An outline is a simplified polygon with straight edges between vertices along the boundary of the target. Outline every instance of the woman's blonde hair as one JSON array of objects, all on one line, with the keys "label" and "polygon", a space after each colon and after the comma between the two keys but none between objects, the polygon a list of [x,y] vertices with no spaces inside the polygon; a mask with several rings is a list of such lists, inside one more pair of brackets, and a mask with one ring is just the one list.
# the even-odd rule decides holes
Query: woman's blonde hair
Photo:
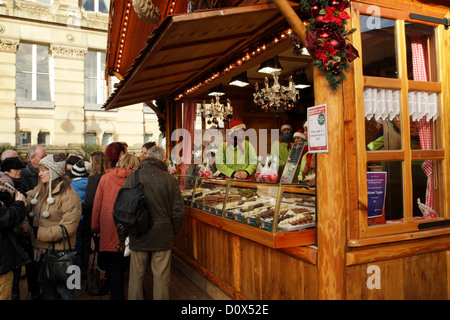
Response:
[{"label": "woman's blonde hair", "polygon": [[127,153],[120,158],[116,165],[116,167],[120,167],[136,170],[140,167],[139,166],[140,163],[138,158],[132,154]]},{"label": "woman's blonde hair", "polygon": [[104,152],[100,151],[95,151],[91,153],[90,157],[91,161],[90,176],[91,176],[97,173],[101,175],[105,173],[107,169],[111,168],[110,167],[110,164]]},{"label": "woman's blonde hair", "polygon": [[[55,189],[55,187],[61,183],[60,189],[60,193],[65,192],[70,186],[70,182],[71,182],[68,176],[64,174],[64,175],[57,178],[52,181],[46,182],[48,183],[43,183],[39,177],[38,182],[38,186],[39,186],[38,190],[39,194],[38,195],[38,199],[39,201],[47,199],[48,196],[49,198],[49,184],[52,183],[52,188]],[[49,170],[48,168],[42,165],[39,165],[39,168],[45,170]]]}]

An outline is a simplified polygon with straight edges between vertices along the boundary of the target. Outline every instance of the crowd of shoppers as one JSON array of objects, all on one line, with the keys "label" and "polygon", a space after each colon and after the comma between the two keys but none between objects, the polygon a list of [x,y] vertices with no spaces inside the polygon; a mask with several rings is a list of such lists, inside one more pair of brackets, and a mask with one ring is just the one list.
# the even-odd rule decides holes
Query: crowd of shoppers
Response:
[{"label": "crowd of shoppers", "polygon": [[[92,251],[98,251],[98,267],[106,273],[111,299],[126,299],[124,277],[125,270],[129,270],[128,299],[143,299],[143,278],[149,262],[154,280],[153,299],[168,299],[171,253],[173,245],[173,234],[179,230],[183,216],[183,205],[177,181],[167,170],[165,150],[152,143],[144,144],[139,158],[128,152],[126,143],[114,142],[107,146],[104,152],[96,150],[90,154],[88,164],[79,155],[47,154],[43,146],[33,146],[29,149],[27,161],[23,162],[15,150],[7,150],[2,153],[0,179],[0,300],[20,299],[19,285],[23,268],[25,268],[30,299],[75,299],[74,290],[62,283],[53,283],[40,277],[39,272],[42,268],[42,258],[50,246],[57,252],[70,246],[77,254],[77,263],[81,271],[81,277],[85,280]],[[154,225],[147,233],[138,237],[129,236],[130,257],[124,255],[125,244],[119,241],[113,217],[114,202],[119,189],[133,184],[131,173],[139,169],[139,179],[143,185]],[[68,235],[64,243],[60,225],[67,229]]]}]

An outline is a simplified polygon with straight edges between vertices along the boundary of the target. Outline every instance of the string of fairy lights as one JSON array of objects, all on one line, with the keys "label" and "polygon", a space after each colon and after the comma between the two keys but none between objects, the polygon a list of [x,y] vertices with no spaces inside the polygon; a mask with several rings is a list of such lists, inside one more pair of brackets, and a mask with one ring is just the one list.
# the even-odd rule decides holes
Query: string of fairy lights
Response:
[{"label": "string of fairy lights", "polygon": [[197,90],[206,84],[224,75],[234,69],[241,66],[250,60],[258,56],[268,49],[282,41],[288,38],[293,34],[293,30],[289,28],[276,35],[269,41],[259,45],[255,48],[246,51],[244,55],[228,64],[224,67],[222,71],[214,72],[211,76],[195,85],[187,89],[183,93],[179,93],[175,98],[176,101],[191,93]]},{"label": "string of fairy lights", "polygon": [[[120,30],[120,37],[119,42],[118,53],[116,63],[116,71],[119,72],[122,58],[123,54],[126,35],[127,30],[129,22],[131,12],[132,0],[126,0],[124,13],[122,23]],[[169,15],[173,14],[175,9],[176,3],[176,1],[171,1],[169,4],[167,11],[167,15]]]}]

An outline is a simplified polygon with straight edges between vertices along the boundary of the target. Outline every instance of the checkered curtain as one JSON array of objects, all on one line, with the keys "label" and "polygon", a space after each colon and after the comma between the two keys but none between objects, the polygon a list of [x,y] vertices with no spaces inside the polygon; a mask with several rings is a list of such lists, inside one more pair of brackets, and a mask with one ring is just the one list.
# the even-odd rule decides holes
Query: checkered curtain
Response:
[{"label": "checkered curtain", "polygon": [[[413,79],[416,81],[429,81],[428,62],[427,41],[426,37],[419,35],[412,35],[411,38],[412,60],[413,68]],[[425,116],[418,120],[419,137],[422,150],[427,150],[432,149],[431,121],[427,121]],[[432,160],[425,160],[422,165],[422,168],[427,177],[426,205],[434,209],[434,200],[433,177],[433,164]]]}]

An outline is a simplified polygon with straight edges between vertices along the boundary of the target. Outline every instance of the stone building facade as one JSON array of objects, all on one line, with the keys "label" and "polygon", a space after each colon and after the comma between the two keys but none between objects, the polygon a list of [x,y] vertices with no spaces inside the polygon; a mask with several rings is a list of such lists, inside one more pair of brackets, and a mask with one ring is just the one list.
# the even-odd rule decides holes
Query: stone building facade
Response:
[{"label": "stone building facade", "polygon": [[0,0],[0,144],[8,143],[17,146],[20,151],[27,150],[30,144],[44,144],[49,151],[76,152],[82,144],[95,144],[105,146],[114,141],[126,141],[130,151],[137,152],[145,141],[161,141],[157,117],[151,109],[142,104],[138,104],[112,111],[103,111],[102,106],[106,99],[109,91],[106,87],[104,66],[107,40],[109,0]]}]

